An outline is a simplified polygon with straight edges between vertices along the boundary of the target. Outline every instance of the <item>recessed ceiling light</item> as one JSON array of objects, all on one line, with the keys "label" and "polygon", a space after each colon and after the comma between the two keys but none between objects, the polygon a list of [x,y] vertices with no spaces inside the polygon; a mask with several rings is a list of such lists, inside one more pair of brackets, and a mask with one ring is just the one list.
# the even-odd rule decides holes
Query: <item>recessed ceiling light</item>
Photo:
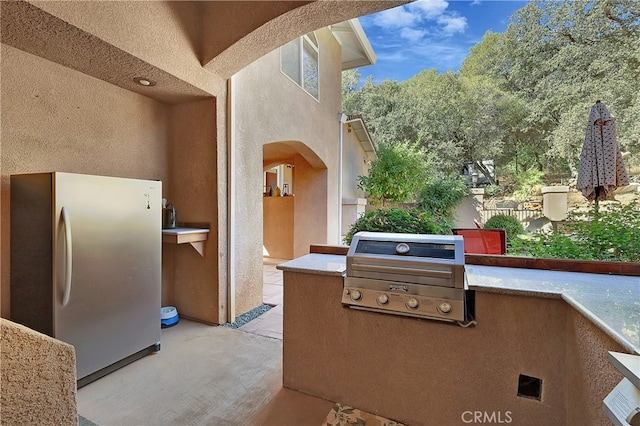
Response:
[{"label": "recessed ceiling light", "polygon": [[154,81],[147,78],[141,77],[137,77],[133,79],[136,83],[140,84],[140,85],[149,87],[151,86],[155,86],[156,84]]}]

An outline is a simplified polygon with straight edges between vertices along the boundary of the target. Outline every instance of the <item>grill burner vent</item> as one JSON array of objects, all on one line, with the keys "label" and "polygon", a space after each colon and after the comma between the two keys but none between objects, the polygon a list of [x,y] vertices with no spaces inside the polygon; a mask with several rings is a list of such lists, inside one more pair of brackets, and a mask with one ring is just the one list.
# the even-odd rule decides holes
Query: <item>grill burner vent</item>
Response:
[{"label": "grill burner vent", "polygon": [[342,304],[351,308],[401,315],[450,321],[466,322],[471,319],[473,307],[473,293],[466,290],[463,237],[459,236],[359,232],[354,236],[347,255],[347,267],[342,299]]}]

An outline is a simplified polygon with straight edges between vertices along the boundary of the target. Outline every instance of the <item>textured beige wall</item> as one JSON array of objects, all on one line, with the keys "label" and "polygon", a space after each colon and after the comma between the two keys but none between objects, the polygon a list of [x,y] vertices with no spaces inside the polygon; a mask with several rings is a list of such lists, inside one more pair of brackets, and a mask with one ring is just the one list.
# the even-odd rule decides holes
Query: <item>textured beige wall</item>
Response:
[{"label": "textured beige wall", "polygon": [[293,257],[298,257],[309,253],[310,244],[324,243],[330,224],[325,218],[332,215],[328,209],[328,205],[334,206],[334,200],[329,200],[330,194],[328,183],[332,177],[337,177],[337,167],[331,174],[327,168],[314,168],[298,153],[294,158],[293,180],[296,187],[295,221]]},{"label": "textured beige wall", "polygon": [[475,222],[482,223],[483,202],[485,189],[483,188],[472,188],[471,190],[472,194],[464,198],[456,207],[454,211],[454,223],[456,228],[476,228]]},{"label": "textured beige wall", "polygon": [[[341,76],[340,71],[341,52],[339,44],[327,29],[317,31],[320,48],[320,103],[281,73],[279,49],[269,53],[234,76],[233,83],[234,88],[235,170],[235,214],[234,218],[236,274],[244,280],[236,280],[238,286],[260,285],[262,278],[263,219],[254,214],[257,207],[261,211],[263,167],[285,162],[293,164],[293,185],[295,196],[295,238],[294,257],[308,252],[309,243],[337,243],[338,181],[338,149],[339,123],[337,117],[340,107]],[[263,146],[271,142],[290,142],[297,150],[282,150],[280,156],[271,157],[272,164],[263,164]],[[269,76],[268,82],[263,76]]]},{"label": "textured beige wall", "polygon": [[0,125],[2,189],[1,247],[2,281],[2,317],[9,317],[9,222],[10,218],[9,187],[9,175],[19,173],[59,171],[161,180],[166,182],[169,176],[167,156],[169,143],[168,132],[169,108],[163,104],[2,44],[1,67],[1,118]]},{"label": "textured beige wall", "polygon": [[346,235],[355,221],[365,212],[367,202],[365,192],[358,188],[358,176],[364,176],[368,175],[369,165],[369,161],[375,158],[374,153],[367,154],[364,150],[361,143],[352,129],[351,124],[346,123],[342,125],[343,145],[342,188],[342,210],[341,235]]},{"label": "textured beige wall", "polygon": [[171,117],[171,180],[169,184],[170,200],[176,208],[179,222],[209,223],[212,228],[206,244],[205,257],[200,256],[189,244],[176,245],[164,248],[164,253],[170,258],[174,268],[173,274],[165,284],[169,289],[164,292],[172,295],[171,305],[176,307],[180,315],[215,325],[221,321],[220,315],[218,274],[219,258],[216,245],[218,238],[217,227],[218,213],[217,145],[216,100],[205,100],[173,106]]},{"label": "textured beige wall", "polygon": [[590,321],[574,309],[568,307],[566,367],[567,381],[567,406],[571,408],[567,412],[567,425],[601,425],[610,424],[610,421],[602,409],[602,401],[624,377],[608,362],[608,351],[627,352],[623,347],[613,341]]},{"label": "textured beige wall", "polygon": [[[304,1],[240,2],[221,2],[211,1],[206,3],[205,18],[205,35],[203,39],[205,53],[203,62],[206,68],[219,75],[229,77],[250,64],[257,58],[269,53],[275,47],[282,45],[298,36],[332,24],[342,22],[355,17],[362,16],[406,3],[411,0],[391,1],[384,0],[364,1],[325,0],[308,2]],[[278,11],[291,10],[277,17]],[[229,3],[234,5],[229,11]],[[259,21],[265,21],[262,26]],[[226,35],[219,36],[220,32]]]},{"label": "textured beige wall", "polygon": [[[600,412],[601,398],[619,378],[602,362],[607,350],[620,350],[619,345],[575,315],[573,308],[560,299],[485,293],[476,293],[478,326],[465,328],[446,323],[352,310],[341,306],[342,278],[285,272],[283,372],[284,386],[327,399],[344,403],[411,425],[448,425],[465,424],[461,417],[464,411],[500,412],[504,421],[508,410],[514,425],[604,425]],[[542,379],[542,396],[540,401],[517,396],[519,373]]]},{"label": "textured beige wall", "polygon": [[0,318],[0,363],[1,367],[0,372],[0,423],[7,425],[77,425],[78,421],[76,403],[76,370],[75,351],[73,346],[36,332],[21,325]]},{"label": "textured beige wall", "polygon": [[[266,2],[258,8],[250,2],[166,2],[147,1],[139,2],[61,2],[34,1],[30,2],[2,2],[2,55],[3,59],[2,106],[2,175],[5,188],[7,174],[33,170],[40,159],[47,170],[86,171],[103,174],[149,177],[149,171],[167,183],[167,197],[173,197],[172,187],[187,188],[193,178],[195,187],[209,192],[215,201],[208,206],[206,214],[213,224],[207,252],[216,258],[200,274],[212,274],[200,278],[217,287],[206,299],[216,308],[206,316],[223,322],[226,307],[227,261],[229,252],[227,234],[227,137],[226,79],[246,65],[294,37],[317,28],[403,3],[391,1],[365,2]],[[283,93],[276,90],[286,77],[279,75],[274,86],[259,84],[247,94],[249,113],[258,113],[260,120],[254,131],[273,120],[273,105],[278,105],[281,119],[297,131],[294,135],[273,134],[258,139],[259,147],[268,141],[292,140],[308,142],[328,166],[334,165],[335,152],[321,142],[322,138],[337,134],[337,127],[324,119],[338,112],[340,95],[339,72],[321,77],[321,91],[337,105],[314,104],[303,91]],[[166,155],[168,149],[167,124],[174,113],[165,105],[131,93],[136,92],[166,103],[192,103],[210,95],[219,98],[210,116],[198,115],[205,120],[213,120],[215,140],[211,142],[217,155],[211,169],[194,170],[188,163],[200,165],[200,154],[210,161],[209,151],[192,151],[191,156],[181,153],[179,164],[183,174],[177,177],[180,186],[173,186]],[[3,191],[0,201],[3,214],[1,243],[2,315],[7,315],[8,239],[6,224],[8,194]],[[321,66],[331,66],[339,61],[339,46],[326,29],[318,33],[324,46],[321,55]],[[35,119],[35,128],[25,130],[39,141],[37,150],[19,147],[16,134],[23,130],[20,115]],[[237,310],[249,309],[260,299],[259,291],[250,286],[235,288],[238,299],[244,298]],[[337,204],[327,208],[327,230],[334,228],[338,210],[336,182],[329,177],[327,197]],[[260,279],[261,265],[240,265],[235,274],[237,283]],[[28,59],[24,53],[13,55],[8,44],[84,73],[74,72],[41,60]],[[157,79],[158,86],[146,88],[131,82],[140,73]],[[35,76],[35,86],[46,85],[47,90],[37,98],[29,96],[30,81],[27,76]],[[177,267],[175,276],[190,277],[192,272],[181,270],[189,265],[173,256],[170,261]],[[197,191],[196,199],[186,201],[180,215],[200,204],[207,194]],[[240,198],[238,204],[260,212],[261,200]],[[175,288],[164,290],[163,302],[176,298]],[[199,120],[193,132],[207,132],[209,124]],[[261,232],[260,221],[242,225],[250,230]],[[319,120],[309,126],[300,126],[300,121],[311,117]],[[25,168],[20,162],[33,156],[37,161]],[[237,159],[243,163],[253,159],[242,154]],[[197,179],[210,172],[206,185]],[[237,259],[254,252],[239,250]],[[13,74],[7,84],[4,68]],[[7,105],[14,102],[19,106],[9,112]],[[148,143],[164,145],[150,151]],[[163,279],[172,278],[165,265]],[[78,76],[74,85],[66,75]],[[5,61],[5,51],[14,58]],[[177,148],[192,149],[185,143]],[[252,240],[248,245],[252,250],[256,244]],[[258,241],[257,259],[262,249]],[[15,150],[25,153],[14,157]],[[127,89],[120,90],[105,82]],[[6,97],[5,90],[14,92]]]},{"label": "textured beige wall", "polygon": [[349,131],[351,126],[347,123],[342,126],[343,132],[343,159],[342,194],[342,198],[365,198],[365,192],[357,188],[358,182],[358,176],[368,175],[369,164],[367,162],[370,158],[364,150],[354,131]]},{"label": "textured beige wall", "polygon": [[38,1],[32,3],[43,10],[54,15],[124,51],[209,93],[217,94],[224,85],[224,80],[202,68],[199,57],[202,43],[204,2],[194,1],[138,1],[134,2],[94,1],[67,2],[63,1]]},{"label": "textured beige wall", "polygon": [[264,245],[269,257],[279,259],[294,259],[293,249],[294,245],[294,209],[295,197],[272,197],[263,197],[263,207],[264,229],[263,235]]}]

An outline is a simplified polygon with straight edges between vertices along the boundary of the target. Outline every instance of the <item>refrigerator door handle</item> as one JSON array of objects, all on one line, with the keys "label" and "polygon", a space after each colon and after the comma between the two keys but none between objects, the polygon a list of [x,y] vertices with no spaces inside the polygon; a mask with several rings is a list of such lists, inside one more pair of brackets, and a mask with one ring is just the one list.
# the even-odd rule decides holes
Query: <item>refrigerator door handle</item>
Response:
[{"label": "refrigerator door handle", "polygon": [[62,307],[66,306],[69,302],[71,290],[72,270],[72,260],[73,256],[70,219],[68,209],[63,205],[61,213],[65,231],[65,260],[64,279],[65,283],[62,301]]}]

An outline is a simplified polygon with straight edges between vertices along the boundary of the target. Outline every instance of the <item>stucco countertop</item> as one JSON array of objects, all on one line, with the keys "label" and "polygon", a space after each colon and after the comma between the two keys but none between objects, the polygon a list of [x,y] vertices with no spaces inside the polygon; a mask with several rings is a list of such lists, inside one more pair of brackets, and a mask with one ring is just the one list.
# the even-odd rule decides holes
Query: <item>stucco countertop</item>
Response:
[{"label": "stucco countertop", "polygon": [[[629,276],[583,273],[473,265],[466,265],[467,281],[469,289],[479,291],[545,297],[562,298],[595,324],[630,352],[640,354],[640,277]],[[276,266],[279,270],[323,275],[344,276],[346,272],[346,256],[321,254],[309,254]]]}]

